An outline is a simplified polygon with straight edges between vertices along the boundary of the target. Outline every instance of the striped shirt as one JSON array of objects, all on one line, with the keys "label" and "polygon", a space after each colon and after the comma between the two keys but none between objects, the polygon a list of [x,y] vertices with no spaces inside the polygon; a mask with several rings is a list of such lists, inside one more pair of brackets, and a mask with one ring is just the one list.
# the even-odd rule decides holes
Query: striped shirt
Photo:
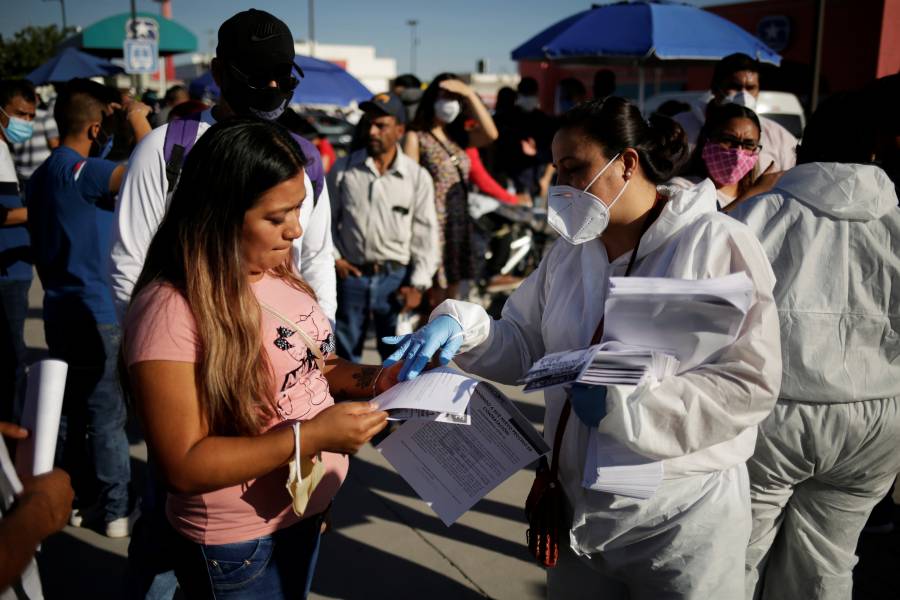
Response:
[{"label": "striped shirt", "polygon": [[24,143],[14,145],[14,156],[17,175],[22,183],[26,182],[37,168],[50,156],[51,149],[49,144],[50,140],[60,138],[56,122],[53,118],[52,106],[46,110],[37,108],[35,118],[33,122],[34,131],[32,137]]}]

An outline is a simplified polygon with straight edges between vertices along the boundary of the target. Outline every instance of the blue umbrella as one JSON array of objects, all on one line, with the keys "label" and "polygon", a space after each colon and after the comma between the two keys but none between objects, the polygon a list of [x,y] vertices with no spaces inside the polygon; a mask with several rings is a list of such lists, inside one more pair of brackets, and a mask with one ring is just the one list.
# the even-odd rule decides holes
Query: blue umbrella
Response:
[{"label": "blue umbrella", "polygon": [[292,103],[311,104],[330,104],[346,106],[352,103],[371,99],[373,94],[360,82],[343,68],[332,63],[307,56],[297,55],[295,62],[303,69],[304,75],[292,98]]},{"label": "blue umbrella", "polygon": [[27,75],[26,79],[37,85],[53,82],[63,82],[80,77],[108,76],[123,72],[122,68],[112,64],[108,60],[94,56],[71,47],[65,49],[48,61]]},{"label": "blue umbrella", "polygon": [[[301,104],[328,104],[346,106],[353,102],[359,102],[370,99],[373,94],[361,83],[344,69],[332,63],[307,56],[297,55],[294,61],[303,69],[304,75],[293,95],[290,103]],[[217,98],[220,91],[209,72],[191,81],[189,91],[192,97],[204,97]]]},{"label": "blue umbrella", "polygon": [[188,87],[188,91],[191,98],[198,99],[206,99],[214,101],[218,100],[220,91],[212,76],[211,71],[206,73],[192,80]]},{"label": "blue umbrella", "polygon": [[[542,31],[512,51],[512,60],[545,60],[575,62],[620,61],[636,62],[640,65],[652,61],[707,61],[718,60],[730,54],[741,52],[760,61],[780,65],[781,57],[758,39],[733,23],[717,15],[689,5],[667,2],[637,1],[597,6],[566,18]],[[643,104],[643,70],[639,69],[640,103]]]}]

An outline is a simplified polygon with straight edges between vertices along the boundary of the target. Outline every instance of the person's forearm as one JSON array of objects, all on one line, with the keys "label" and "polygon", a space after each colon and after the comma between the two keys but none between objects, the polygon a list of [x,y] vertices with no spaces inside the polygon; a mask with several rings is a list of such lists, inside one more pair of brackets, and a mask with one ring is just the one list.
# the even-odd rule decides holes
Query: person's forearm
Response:
[{"label": "person's forearm", "polygon": [[132,117],[129,120],[135,135],[135,143],[139,142],[148,134],[153,130],[147,118],[141,115]]},{"label": "person's forearm", "polygon": [[468,102],[472,108],[473,114],[484,137],[491,141],[496,140],[499,134],[493,119],[485,106],[474,92],[468,98]]},{"label": "person's forearm", "polygon": [[4,590],[12,584],[26,568],[36,551],[38,545],[49,533],[40,529],[46,521],[46,511],[42,510],[38,496],[21,497],[19,503],[13,511],[0,520],[0,590]]},{"label": "person's forearm", "polygon": [[[290,461],[294,453],[294,439],[291,427],[282,427],[257,436],[234,437],[216,436],[206,437],[197,443],[175,464],[163,465],[163,472],[168,483],[175,491],[190,494],[200,494],[244,483],[267,474]],[[315,427],[310,420],[301,426],[301,455],[312,456],[320,451]]]},{"label": "person's forearm", "polygon": [[7,210],[5,218],[0,225],[5,226],[15,226],[25,224],[27,221],[27,208],[22,207],[20,208],[12,208]]},{"label": "person's forearm", "polygon": [[332,395],[338,399],[347,399],[352,398],[356,399],[373,397],[373,391],[376,380],[382,369],[381,366],[359,365],[338,357],[326,361],[326,375]]}]

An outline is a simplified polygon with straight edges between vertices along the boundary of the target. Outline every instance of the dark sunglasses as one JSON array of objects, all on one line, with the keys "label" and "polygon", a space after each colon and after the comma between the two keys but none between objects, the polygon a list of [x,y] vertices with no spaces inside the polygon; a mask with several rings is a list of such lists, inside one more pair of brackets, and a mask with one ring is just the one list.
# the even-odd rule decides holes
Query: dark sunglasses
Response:
[{"label": "dark sunglasses", "polygon": [[758,154],[761,150],[762,146],[754,140],[748,139],[742,139],[726,134],[721,135],[710,138],[709,140],[732,149],[741,149]]},{"label": "dark sunglasses", "polygon": [[[227,64],[238,80],[239,80],[249,88],[255,90],[263,90],[270,89],[270,82],[275,81],[277,89],[283,92],[293,92],[295,88],[299,85],[299,80],[291,73],[287,75],[275,77],[267,75],[258,75],[250,76],[242,72],[238,67],[231,63]],[[303,70],[294,63],[295,68],[302,78],[303,76]]]}]

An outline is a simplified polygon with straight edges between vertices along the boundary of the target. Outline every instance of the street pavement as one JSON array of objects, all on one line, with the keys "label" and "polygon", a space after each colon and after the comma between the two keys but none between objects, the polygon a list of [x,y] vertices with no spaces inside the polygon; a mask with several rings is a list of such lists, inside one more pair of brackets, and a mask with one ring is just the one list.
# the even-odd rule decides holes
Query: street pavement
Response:
[{"label": "street pavement", "polygon": [[[519,472],[482,500],[452,526],[447,528],[373,447],[367,445],[352,459],[349,475],[336,499],[333,514],[334,529],[324,536],[311,599],[400,599],[459,600],[488,597],[503,600],[528,600],[546,597],[545,572],[530,560],[525,549],[525,523],[522,507],[534,474],[528,468]],[[69,527],[44,542],[39,559],[45,595],[48,600],[82,598],[101,600],[122,598],[128,540],[111,540],[92,530]],[[861,559],[854,572],[854,600],[895,600],[900,597],[900,529],[888,534],[862,536],[857,552]],[[26,333],[30,362],[47,354],[41,317],[41,291],[38,282],[32,287]],[[539,430],[542,417],[541,395],[526,396],[517,388],[499,386]],[[146,446],[137,438],[131,447],[133,481],[138,489],[146,475]],[[371,339],[363,360],[373,364],[379,361]]]}]

